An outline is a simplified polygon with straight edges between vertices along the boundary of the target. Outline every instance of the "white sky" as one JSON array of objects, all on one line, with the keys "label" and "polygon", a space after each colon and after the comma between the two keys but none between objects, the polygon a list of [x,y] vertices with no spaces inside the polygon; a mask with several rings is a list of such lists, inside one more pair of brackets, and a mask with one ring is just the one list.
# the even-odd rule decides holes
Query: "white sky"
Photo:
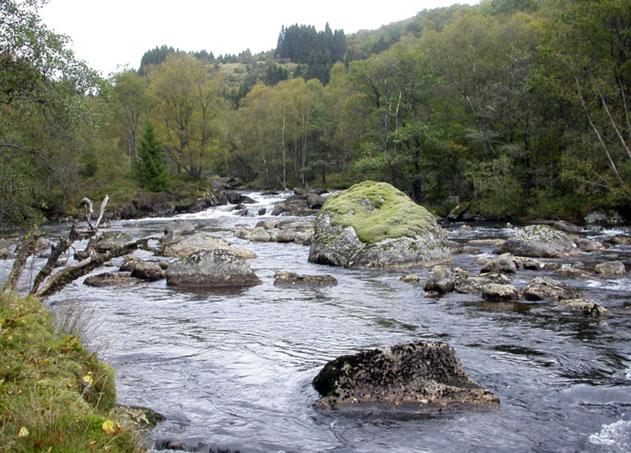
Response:
[{"label": "white sky", "polygon": [[41,13],[44,22],[55,31],[69,36],[73,41],[73,48],[77,57],[84,60],[92,67],[106,75],[127,65],[136,69],[145,50],[164,44],[187,51],[204,49],[215,54],[237,53],[248,48],[254,53],[275,48],[281,25],[302,24],[314,25],[320,31],[328,20],[332,29],[342,28],[347,34],[363,29],[373,29],[385,24],[413,16],[420,10],[460,3],[478,4],[478,0],[313,0],[306,2],[295,0],[112,0],[50,0]]}]

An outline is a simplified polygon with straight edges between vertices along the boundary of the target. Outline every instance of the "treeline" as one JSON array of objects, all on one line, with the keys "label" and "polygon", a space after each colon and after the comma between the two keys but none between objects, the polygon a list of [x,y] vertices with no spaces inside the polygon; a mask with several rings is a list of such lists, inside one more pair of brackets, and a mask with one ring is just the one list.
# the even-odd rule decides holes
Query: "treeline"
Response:
[{"label": "treeline", "polygon": [[343,60],[346,54],[346,37],[342,29],[333,31],[327,22],[323,31],[318,32],[314,26],[296,24],[286,28],[282,27],[275,52],[276,58],[281,59],[287,59],[303,65],[299,70],[297,75],[306,79],[317,78],[323,83],[328,83],[331,66],[336,62]]},{"label": "treeline", "polygon": [[144,53],[141,59],[139,70],[140,75],[145,74],[148,67],[163,64],[167,57],[173,54],[180,53],[188,53],[199,60],[208,63],[216,64],[239,63],[253,63],[256,59],[248,48],[238,54],[226,54],[215,57],[212,51],[210,53],[206,50],[187,52],[182,51],[166,45],[161,45],[149,50]]},{"label": "treeline", "polygon": [[[389,181],[411,195],[414,199],[443,213],[459,203],[484,216],[498,218],[576,218],[593,209],[616,209],[629,216],[631,205],[631,59],[631,0],[596,0],[588,2],[567,2],[556,0],[492,0],[474,7],[462,6],[425,11],[413,19],[348,39],[346,54],[323,78],[300,75],[300,61],[265,60],[241,67],[213,63],[193,54],[170,51],[163,61],[144,65],[144,72],[124,71],[105,81],[96,81],[72,60],[34,59],[30,44],[22,38],[19,50],[3,54],[1,61],[1,120],[0,217],[4,223],[26,221],[38,213],[57,214],[87,193],[97,197],[107,192],[119,202],[135,198],[141,190],[205,190],[207,178],[214,174],[240,176],[254,188],[291,187],[302,185],[341,188],[367,178]],[[141,154],[158,160],[159,176],[148,176]],[[284,29],[278,43],[291,43],[287,30],[315,30],[299,26]],[[62,61],[61,67],[46,68],[50,61]],[[55,50],[66,56],[61,40]],[[276,50],[278,56],[287,56],[288,50]]]}]

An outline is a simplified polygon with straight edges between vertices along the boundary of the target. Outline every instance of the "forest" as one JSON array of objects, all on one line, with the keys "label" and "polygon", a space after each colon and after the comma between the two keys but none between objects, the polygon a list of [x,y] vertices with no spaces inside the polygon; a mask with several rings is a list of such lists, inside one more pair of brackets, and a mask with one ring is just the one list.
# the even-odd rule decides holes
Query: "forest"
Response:
[{"label": "forest", "polygon": [[110,195],[112,210],[144,194],[194,194],[203,192],[215,175],[237,177],[254,189],[313,187],[339,189],[369,178],[389,182],[441,216],[460,204],[486,219],[577,219],[594,209],[615,210],[627,218],[631,217],[631,0],[485,0],[474,6],[457,6],[421,11],[414,17],[373,30],[348,35],[327,25],[321,32],[311,25],[290,25],[280,30],[277,48],[260,54],[214,55],[212,51],[183,51],[165,45],[148,50],[137,67],[104,78],[73,56],[68,39],[48,28],[39,17],[41,0],[5,0],[0,3],[0,228],[10,228],[71,215],[81,197]]}]

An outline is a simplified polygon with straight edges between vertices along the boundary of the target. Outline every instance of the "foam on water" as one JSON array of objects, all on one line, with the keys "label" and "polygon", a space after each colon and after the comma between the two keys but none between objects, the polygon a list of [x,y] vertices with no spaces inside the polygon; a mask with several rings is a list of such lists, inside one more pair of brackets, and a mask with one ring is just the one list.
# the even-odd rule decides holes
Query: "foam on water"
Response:
[{"label": "foam on water", "polygon": [[611,424],[603,425],[602,424],[600,432],[589,435],[589,441],[591,444],[609,447],[614,447],[620,451],[625,451],[629,448],[631,448],[631,421],[624,420],[620,420]]}]

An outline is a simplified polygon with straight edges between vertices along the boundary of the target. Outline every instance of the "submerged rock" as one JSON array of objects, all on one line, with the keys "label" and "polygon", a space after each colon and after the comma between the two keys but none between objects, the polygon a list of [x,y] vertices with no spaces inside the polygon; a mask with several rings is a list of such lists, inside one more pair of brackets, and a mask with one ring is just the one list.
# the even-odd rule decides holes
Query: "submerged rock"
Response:
[{"label": "submerged rock", "polygon": [[607,314],[607,309],[598,303],[591,300],[577,298],[579,299],[569,299],[560,301],[559,304],[568,309],[581,312],[586,315],[593,316],[603,316]]},{"label": "submerged rock", "polygon": [[332,275],[301,275],[291,272],[277,272],[274,276],[274,286],[333,286],[337,285],[337,281]]},{"label": "submerged rock", "polygon": [[574,243],[566,233],[545,225],[529,225],[517,231],[513,237],[508,239],[499,249],[499,253],[511,253],[515,255],[529,257],[560,257],[575,254],[577,249]]},{"label": "submerged rock", "polygon": [[523,297],[527,300],[531,301],[546,300],[559,301],[559,300],[576,298],[578,294],[577,290],[566,285],[558,281],[544,277],[536,277],[523,289]]},{"label": "submerged rock", "polygon": [[451,256],[447,239],[434,216],[421,206],[417,205],[403,193],[386,183],[365,181],[327,199],[316,219],[314,239],[310,249],[309,262],[347,267],[355,266],[364,267],[395,267],[417,265],[429,265],[447,261]]},{"label": "submerged rock", "polygon": [[244,287],[258,285],[260,281],[243,258],[229,250],[221,249],[214,249],[194,253],[179,260],[168,268],[166,272],[167,284],[172,286],[198,288]]},{"label": "submerged rock", "polygon": [[624,263],[620,261],[609,261],[611,262],[600,263],[595,266],[596,273],[603,277],[621,276],[625,274],[626,271]]},{"label": "submerged rock", "polygon": [[453,291],[455,283],[455,277],[449,266],[439,265],[433,268],[429,273],[424,284],[424,290],[431,293],[444,294]]},{"label": "submerged rock", "polygon": [[327,363],[313,381],[313,386],[323,397],[315,403],[319,408],[344,410],[352,412],[384,413],[408,415],[424,415],[451,409],[497,407],[500,399],[489,391],[484,389],[467,376],[453,348],[445,343],[418,342],[370,350],[340,357]]}]

